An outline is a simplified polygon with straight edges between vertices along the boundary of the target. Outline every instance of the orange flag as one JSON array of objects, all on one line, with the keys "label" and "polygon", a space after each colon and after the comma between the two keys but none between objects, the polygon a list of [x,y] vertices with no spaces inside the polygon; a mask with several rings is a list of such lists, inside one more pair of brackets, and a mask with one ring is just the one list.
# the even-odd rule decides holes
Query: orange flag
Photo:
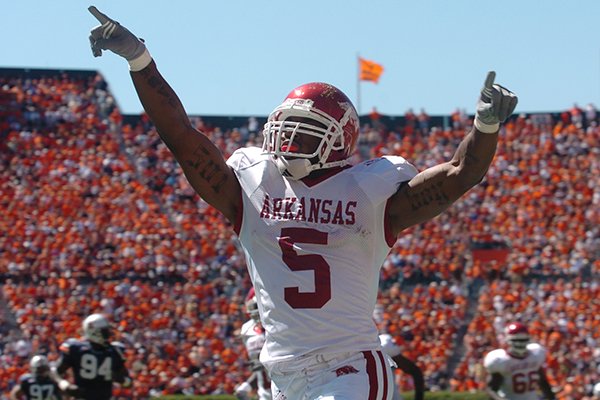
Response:
[{"label": "orange flag", "polygon": [[372,61],[364,59],[359,57],[360,67],[360,80],[365,81],[371,81],[377,84],[380,77],[384,70],[382,65]]}]

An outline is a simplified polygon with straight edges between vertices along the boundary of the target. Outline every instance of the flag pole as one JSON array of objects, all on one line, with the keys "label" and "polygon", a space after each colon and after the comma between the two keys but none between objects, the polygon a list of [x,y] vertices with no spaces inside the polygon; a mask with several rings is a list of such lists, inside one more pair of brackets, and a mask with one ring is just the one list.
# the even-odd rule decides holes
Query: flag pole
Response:
[{"label": "flag pole", "polygon": [[361,101],[360,80],[360,55],[361,54],[357,53],[357,72],[356,76],[357,82],[357,102],[356,107],[357,105],[357,111],[360,117],[361,111]]}]

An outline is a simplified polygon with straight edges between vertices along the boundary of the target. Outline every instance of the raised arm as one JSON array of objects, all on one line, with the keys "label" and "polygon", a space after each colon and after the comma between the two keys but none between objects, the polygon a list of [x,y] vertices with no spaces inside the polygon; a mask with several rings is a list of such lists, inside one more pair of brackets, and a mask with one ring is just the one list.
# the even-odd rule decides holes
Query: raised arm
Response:
[{"label": "raised arm", "polygon": [[179,99],[173,90],[163,78],[157,69],[156,65],[153,60],[147,67],[138,72],[130,72],[139,97],[146,111],[155,125],[161,138],[171,151],[182,169],[187,179],[196,192],[207,202],[220,211],[231,223],[235,223],[239,211],[239,202],[241,190],[237,178],[234,173],[227,165],[220,150],[211,142],[209,138],[192,126]]},{"label": "raised arm", "polygon": [[227,165],[219,149],[202,133],[193,127],[178,96],[159,72],[144,43],[123,26],[91,6],[89,10],[101,24],[90,31],[90,42],[94,56],[102,56],[102,50],[109,50],[123,57],[129,62],[132,79],[141,103],[157,129],[161,138],[168,147],[181,167],[189,182],[194,189],[203,199],[221,212],[230,222],[235,223],[239,213],[240,185],[234,173]]},{"label": "raised arm", "polygon": [[470,132],[461,142],[451,160],[424,170],[407,183],[403,184],[389,201],[386,217],[394,235],[409,227],[430,220],[444,211],[470,189],[482,180],[492,161],[495,153],[498,139],[499,124],[504,121],[513,111],[517,103],[517,98],[513,93],[499,85],[494,84],[495,72],[488,72],[478,103],[474,126]]}]

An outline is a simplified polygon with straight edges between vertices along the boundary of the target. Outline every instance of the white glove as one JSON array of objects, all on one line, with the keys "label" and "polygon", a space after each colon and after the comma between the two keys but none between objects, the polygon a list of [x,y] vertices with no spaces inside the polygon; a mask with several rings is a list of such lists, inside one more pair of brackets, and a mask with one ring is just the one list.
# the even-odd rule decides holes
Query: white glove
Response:
[{"label": "white glove", "polygon": [[94,6],[90,6],[88,9],[93,16],[99,21],[101,25],[95,27],[91,30],[89,38],[92,51],[94,56],[98,57],[102,55],[102,50],[109,50],[124,58],[129,62],[130,70],[134,71],[138,71],[144,68],[150,63],[152,59],[142,39],[138,38],[127,29],[101,12]]},{"label": "white glove", "polygon": [[493,133],[497,132],[499,128],[499,124],[504,122],[513,112],[517,104],[518,100],[517,96],[509,90],[497,84],[494,84],[495,76],[495,71],[490,71],[487,76],[477,104],[475,120],[474,124],[477,130],[483,133]]},{"label": "white glove", "polygon": [[66,391],[71,385],[72,384],[68,381],[64,379],[61,379],[58,383],[59,388],[63,391]]},{"label": "white glove", "polygon": [[252,389],[251,385],[247,382],[244,382],[240,384],[235,388],[235,393],[234,393],[237,399],[238,400],[250,400],[250,393]]}]

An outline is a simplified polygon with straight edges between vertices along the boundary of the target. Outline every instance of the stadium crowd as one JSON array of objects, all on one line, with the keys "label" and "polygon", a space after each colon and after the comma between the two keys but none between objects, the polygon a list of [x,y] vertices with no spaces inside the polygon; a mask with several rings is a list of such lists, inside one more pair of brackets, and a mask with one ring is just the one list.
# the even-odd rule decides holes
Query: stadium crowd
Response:
[{"label": "stadium crowd", "polygon": [[[250,282],[231,227],[192,191],[146,116],[126,124],[101,75],[58,73],[42,77],[0,76],[0,227],[0,277],[2,284],[0,346],[0,399],[4,399],[33,354],[42,352],[55,361],[57,346],[67,338],[79,336],[81,319],[92,312],[104,312],[113,322],[119,339],[127,346],[126,357],[134,383],[130,389],[116,389],[117,398],[141,398],[170,393],[229,393],[250,374],[243,345],[235,333],[247,318],[242,307]],[[594,106],[581,109],[576,105],[562,113],[521,115],[505,124],[494,164],[483,182],[441,217],[403,233],[383,267],[379,302],[386,331],[395,336],[407,356],[423,369],[428,390],[480,391],[485,385],[481,364],[484,353],[502,343],[499,325],[516,317],[528,323],[534,337],[549,349],[549,377],[562,400],[583,399],[600,379],[599,305],[600,237],[600,130]],[[444,127],[432,124],[425,112],[409,112],[395,124],[385,124],[374,114],[363,122],[358,159],[398,153],[422,169],[448,159],[472,120],[457,109]],[[195,118],[193,122],[217,143],[226,157],[240,146],[261,144],[260,126],[252,118],[238,128],[223,129]],[[487,261],[472,257],[472,244],[503,243],[510,249],[505,260]],[[411,390],[411,381],[397,371],[402,390]]]}]

